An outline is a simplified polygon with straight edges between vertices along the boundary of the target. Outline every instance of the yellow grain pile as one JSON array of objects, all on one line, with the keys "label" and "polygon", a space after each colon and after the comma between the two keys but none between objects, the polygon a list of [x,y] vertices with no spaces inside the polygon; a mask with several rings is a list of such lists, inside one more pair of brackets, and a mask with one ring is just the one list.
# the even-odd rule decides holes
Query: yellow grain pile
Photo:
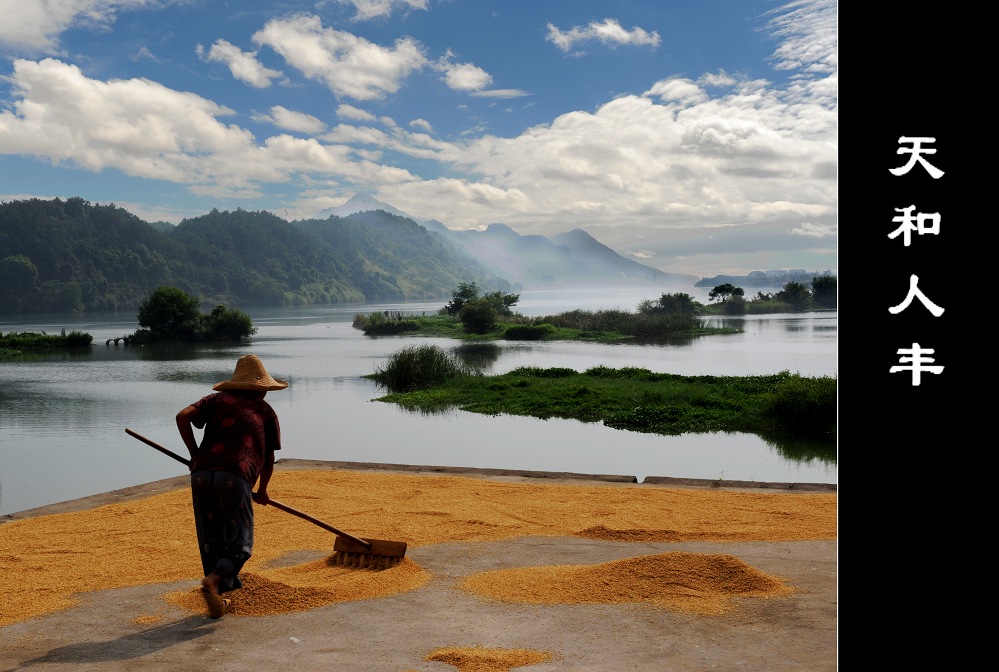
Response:
[{"label": "yellow grain pile", "polygon": [[[235,615],[260,616],[303,611],[335,603],[392,595],[418,588],[428,580],[427,574],[414,563],[405,558],[401,562],[388,569],[380,571],[369,571],[345,568],[332,564],[326,559],[260,574],[247,572],[241,574],[242,588],[225,595],[233,600],[229,613]],[[189,590],[173,592],[165,596],[169,601],[192,611],[203,612],[206,606],[199,587]]]},{"label": "yellow grain pile", "polygon": [[466,590],[501,601],[537,604],[565,604],[596,603],[613,604],[643,602],[678,611],[707,615],[716,615],[729,611],[735,598],[767,598],[791,594],[793,589],[783,584],[779,578],[765,574],[730,555],[672,552],[631,558],[595,565],[549,565],[491,571],[466,577],[460,585]]},{"label": "yellow grain pile", "polygon": [[442,662],[456,667],[461,672],[505,672],[516,667],[522,667],[552,660],[553,656],[550,652],[538,651],[527,649],[503,649],[479,647],[447,647],[436,649],[426,656],[425,660]]},{"label": "yellow grain pile", "polygon": [[[612,539],[621,535],[637,540],[644,534],[669,540],[779,541],[836,539],[836,494],[757,493],[598,484],[565,485],[503,482],[469,477],[314,470],[277,470],[268,489],[272,497],[358,536],[407,542],[412,547],[446,542],[503,540],[520,536],[577,536]],[[183,489],[77,512],[29,518],[0,524],[0,626],[72,606],[83,592],[202,578],[189,492]],[[286,572],[269,569],[273,561],[305,550],[331,554],[335,535],[275,508],[257,506],[254,554],[243,573],[301,588]],[[412,575],[423,571],[411,565],[398,572],[385,574],[388,580],[369,587],[373,593],[349,593],[370,598],[411,589],[423,582]],[[338,591],[358,570],[344,570],[339,574],[318,572],[309,589]],[[302,575],[317,571],[303,566]]]}]

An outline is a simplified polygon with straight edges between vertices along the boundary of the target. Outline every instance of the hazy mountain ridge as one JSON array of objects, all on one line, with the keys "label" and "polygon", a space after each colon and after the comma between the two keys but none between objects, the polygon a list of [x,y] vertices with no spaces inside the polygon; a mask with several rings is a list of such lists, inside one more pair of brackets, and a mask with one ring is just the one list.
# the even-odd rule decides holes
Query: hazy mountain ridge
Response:
[{"label": "hazy mountain ridge", "polygon": [[162,231],[116,205],[94,205],[76,196],[70,199],[12,201],[0,205],[0,313],[135,310],[158,286],[175,286],[201,299],[203,306],[303,305],[382,301],[440,300],[443,306],[460,282],[476,282],[484,289],[509,290],[509,283],[495,277],[473,259],[414,222],[379,211],[317,220],[288,222],[266,211],[211,212]]},{"label": "hazy mountain ridge", "polygon": [[714,287],[727,282],[741,287],[780,288],[787,282],[797,282],[808,285],[818,275],[837,275],[832,271],[807,271],[802,269],[753,271],[746,275],[719,275],[708,277],[666,272],[627,258],[604,245],[580,227],[548,237],[537,235],[521,235],[505,224],[495,223],[482,230],[452,230],[438,220],[433,219],[421,221],[364,193],[356,195],[331,212],[341,215],[372,209],[380,209],[417,222],[429,230],[453,241],[495,273],[506,278],[518,288],[534,288],[556,286],[603,285],[652,285],[663,292],[682,292],[684,287]]},{"label": "hazy mountain ridge", "polygon": [[324,220],[301,220],[294,223],[304,230],[314,233],[333,249],[348,257],[351,283],[362,291],[366,300],[400,300],[450,298],[450,294],[462,282],[473,280],[490,289],[509,289],[509,283],[493,275],[482,265],[410,219],[383,211],[377,210],[356,212],[342,217],[332,216]]},{"label": "hazy mountain ridge", "polygon": [[[650,297],[729,282],[746,287],[771,286],[784,271],[756,272],[744,283],[738,275],[709,278],[667,273],[623,257],[578,228],[553,236],[521,235],[505,224],[492,224],[484,230],[451,230],[436,220],[419,221],[362,193],[320,219],[287,221],[267,211],[213,211],[171,226],[162,222],[148,223],[115,204],[94,205],[81,198],[13,201],[0,204],[0,313],[135,310],[158,286],[171,285],[200,298],[205,306],[300,305],[384,301],[447,301],[461,282],[475,282],[485,291],[519,292],[526,289],[602,287],[648,287]],[[813,275],[788,277],[807,284]]]},{"label": "hazy mountain ridge", "polygon": [[329,210],[341,216],[375,208],[412,219],[431,231],[451,240],[489,269],[511,282],[515,288],[537,288],[588,285],[661,285],[692,286],[700,277],[686,274],[669,273],[626,258],[601,243],[580,228],[548,237],[540,235],[521,235],[505,224],[495,223],[482,230],[452,230],[438,220],[419,220],[366,194],[357,194],[339,207]]},{"label": "hazy mountain ridge", "polygon": [[832,270],[816,271],[807,271],[803,269],[783,270],[754,271],[746,275],[720,275],[703,278],[695,283],[695,287],[715,287],[722,284],[731,284],[744,288],[772,288],[781,289],[789,282],[796,282],[808,286],[816,276],[829,275],[837,275]]}]

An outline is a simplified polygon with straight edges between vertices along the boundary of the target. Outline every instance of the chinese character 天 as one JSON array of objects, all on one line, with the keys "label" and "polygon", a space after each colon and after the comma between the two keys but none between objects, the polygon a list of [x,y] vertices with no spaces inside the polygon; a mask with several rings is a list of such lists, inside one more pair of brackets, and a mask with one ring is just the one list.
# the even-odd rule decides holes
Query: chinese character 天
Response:
[{"label": "chinese character \u5929", "polygon": [[923,155],[935,154],[937,149],[928,147],[923,147],[923,143],[932,143],[936,141],[936,137],[913,137],[903,136],[899,138],[899,145],[911,143],[913,147],[899,147],[896,154],[910,154],[908,162],[903,166],[889,170],[895,176],[906,175],[918,163],[923,166],[933,179],[938,179],[943,176],[944,172],[935,167],[926,160]]}]

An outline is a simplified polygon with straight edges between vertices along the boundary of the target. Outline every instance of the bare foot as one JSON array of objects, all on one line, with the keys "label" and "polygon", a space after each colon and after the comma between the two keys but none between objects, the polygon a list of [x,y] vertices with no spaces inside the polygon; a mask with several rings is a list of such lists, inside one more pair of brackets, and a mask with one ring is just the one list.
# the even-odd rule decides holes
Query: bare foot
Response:
[{"label": "bare foot", "polygon": [[214,619],[221,618],[225,611],[225,606],[218,589],[221,577],[217,573],[213,572],[202,579],[202,593],[209,611],[209,616]]}]

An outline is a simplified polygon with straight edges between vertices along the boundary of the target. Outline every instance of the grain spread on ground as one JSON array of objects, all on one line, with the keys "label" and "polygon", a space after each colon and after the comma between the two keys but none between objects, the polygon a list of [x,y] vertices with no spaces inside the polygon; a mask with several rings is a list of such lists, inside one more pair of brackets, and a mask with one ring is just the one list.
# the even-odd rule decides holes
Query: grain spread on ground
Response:
[{"label": "grain spread on ground", "polygon": [[623,603],[642,602],[678,611],[707,615],[718,615],[730,610],[736,598],[766,598],[787,595],[793,592],[793,588],[784,585],[780,579],[763,573],[731,555],[672,552],[662,554],[641,556],[595,565],[548,565],[489,571],[466,577],[461,584],[464,589],[501,601],[537,604]]},{"label": "grain spread on ground", "polygon": [[[358,536],[407,542],[410,548],[453,541],[497,541],[523,536],[572,536],[613,540],[785,541],[835,539],[837,532],[836,493],[771,493],[616,485],[515,483],[469,477],[334,470],[277,470],[268,489],[272,497]],[[147,497],[85,510],[13,520],[0,525],[0,626],[71,607],[89,591],[185,581],[195,584],[202,577],[188,489],[182,488]],[[307,551],[332,555],[333,534],[272,507],[256,507],[255,553],[243,570],[248,586],[234,602],[234,614],[281,613],[339,600],[369,599],[415,589],[432,577],[410,560],[383,572],[310,564],[279,568],[280,559]],[[269,594],[267,606],[253,597],[256,590]]]},{"label": "grain spread on ground", "polygon": [[523,667],[553,660],[554,656],[550,652],[525,649],[503,649],[480,647],[446,647],[432,650],[424,660],[441,662],[454,666],[461,672],[505,672],[516,667]]}]

